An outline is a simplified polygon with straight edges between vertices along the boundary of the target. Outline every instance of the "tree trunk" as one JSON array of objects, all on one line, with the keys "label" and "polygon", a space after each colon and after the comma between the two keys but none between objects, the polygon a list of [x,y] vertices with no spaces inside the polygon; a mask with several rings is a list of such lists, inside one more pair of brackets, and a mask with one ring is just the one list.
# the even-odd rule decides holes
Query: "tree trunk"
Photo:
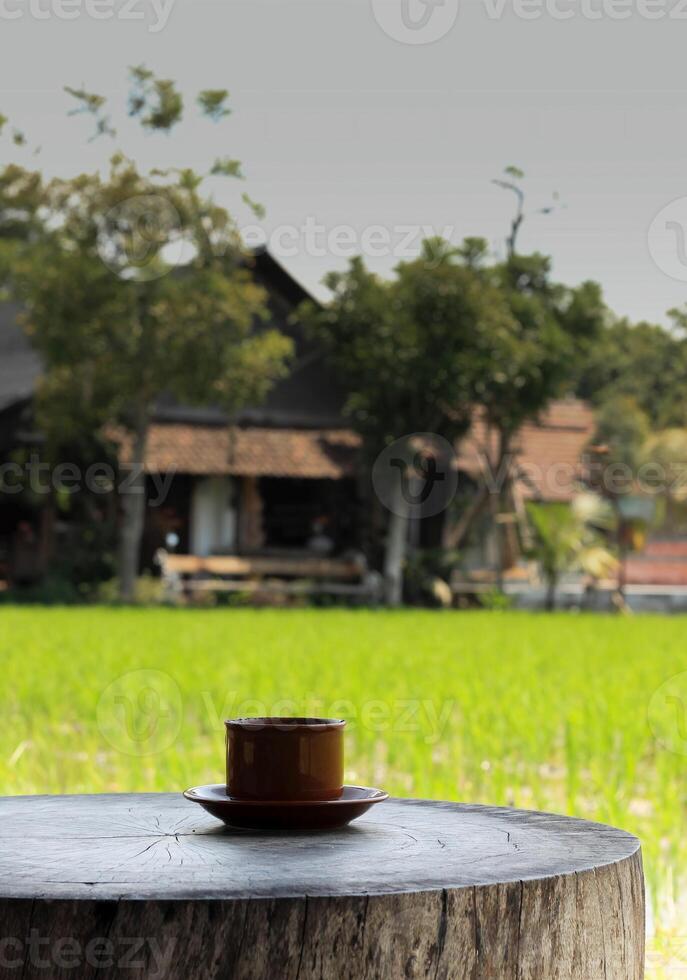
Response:
[{"label": "tree trunk", "polygon": [[492,484],[489,488],[489,504],[492,523],[492,527],[496,548],[496,586],[499,591],[503,591],[503,574],[506,564],[506,527],[501,517],[503,503],[508,500],[510,494],[511,474],[511,463],[509,457],[510,435],[498,427],[497,432],[498,444],[496,469],[492,469]]},{"label": "tree trunk", "polygon": [[121,517],[119,551],[119,592],[121,601],[127,603],[134,602],[136,597],[136,587],[145,517],[145,459],[148,431],[148,422],[142,420],[133,436],[131,460],[124,480],[120,488],[121,508]]},{"label": "tree trunk", "polygon": [[628,549],[627,540],[628,527],[622,515],[619,500],[615,497],[612,502],[616,517],[617,527],[618,565],[616,591],[612,599],[614,608],[620,612],[627,612],[628,608],[625,597],[626,562]]},{"label": "tree trunk", "polygon": [[557,577],[555,576],[547,576],[547,586],[545,606],[546,611],[555,611],[556,599]]},{"label": "tree trunk", "polygon": [[400,477],[395,486],[389,521],[386,546],[384,570],[385,588],[385,602],[392,607],[397,607],[401,605],[403,596],[403,571],[406,555],[409,526],[408,511],[408,504],[403,494],[402,480]]},{"label": "tree trunk", "polygon": [[117,980],[464,980],[642,980],[644,973],[645,896],[639,840],[617,829],[550,814],[444,802],[390,800],[374,808],[351,828],[312,835],[223,830],[222,824],[177,794],[11,797],[0,801],[0,980]]},{"label": "tree trunk", "polygon": [[[511,434],[498,429],[498,447],[495,465],[490,458],[491,436],[488,436],[484,454],[489,473],[483,473],[482,482],[474,499],[462,514],[457,522],[452,526],[446,521],[443,536],[443,547],[449,549],[457,549],[468,535],[485,508],[488,504],[492,517],[499,512],[501,497],[508,492],[512,481],[511,472],[511,462],[508,458],[510,452]],[[492,430],[492,424],[488,422],[488,429]],[[502,473],[505,464],[506,470]]]},{"label": "tree trunk", "polygon": [[501,511],[500,504],[500,492],[498,495],[492,494],[490,496],[491,533],[493,537],[496,564],[495,571],[495,580],[496,588],[500,593],[503,589],[503,527],[499,520]]},{"label": "tree trunk", "polygon": [[453,550],[459,548],[487,504],[489,497],[489,491],[485,483],[478,490],[474,499],[463,512],[456,524],[451,524],[449,520],[445,521],[443,537],[443,547],[448,550]]}]

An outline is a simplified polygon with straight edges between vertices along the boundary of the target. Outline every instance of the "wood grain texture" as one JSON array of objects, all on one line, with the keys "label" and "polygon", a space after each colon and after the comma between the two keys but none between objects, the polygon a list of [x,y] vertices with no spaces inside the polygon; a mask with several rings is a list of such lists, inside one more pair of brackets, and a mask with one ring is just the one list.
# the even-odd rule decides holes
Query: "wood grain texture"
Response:
[{"label": "wood grain texture", "polygon": [[644,891],[639,841],[620,830],[549,814],[427,801],[389,800],[346,829],[332,833],[283,835],[230,831],[178,794],[0,798],[0,977],[148,977],[244,980],[398,980],[404,978],[455,980],[642,980],[644,955]]}]

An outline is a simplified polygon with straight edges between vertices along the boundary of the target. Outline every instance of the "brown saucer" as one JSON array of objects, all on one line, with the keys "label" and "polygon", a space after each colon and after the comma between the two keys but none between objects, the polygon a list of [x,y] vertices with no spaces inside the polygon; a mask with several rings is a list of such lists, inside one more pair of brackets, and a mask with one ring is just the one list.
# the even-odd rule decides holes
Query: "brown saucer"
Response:
[{"label": "brown saucer", "polygon": [[334,800],[314,801],[255,801],[241,800],[227,796],[224,783],[191,788],[183,793],[188,800],[199,804],[207,811],[230,827],[245,829],[278,830],[328,830],[340,828],[362,815],[371,805],[387,800],[388,794],[378,789],[356,786],[344,786],[342,796]]}]

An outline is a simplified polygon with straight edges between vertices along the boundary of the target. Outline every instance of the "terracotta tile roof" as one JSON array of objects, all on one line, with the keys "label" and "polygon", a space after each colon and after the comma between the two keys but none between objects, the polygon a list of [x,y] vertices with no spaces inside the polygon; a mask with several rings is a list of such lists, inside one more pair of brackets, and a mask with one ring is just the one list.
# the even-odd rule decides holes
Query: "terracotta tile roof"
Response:
[{"label": "terracotta tile roof", "polygon": [[629,584],[672,585],[687,586],[687,541],[683,538],[650,539],[641,553],[628,555],[625,565],[625,578]]},{"label": "terracotta tile roof", "polygon": [[146,468],[148,472],[175,472],[194,475],[229,475],[230,429],[225,426],[199,426],[184,424],[172,424],[170,425],[155,425],[151,428],[146,459]]},{"label": "terracotta tile roof", "polygon": [[312,478],[337,478],[354,475],[356,470],[357,452],[361,444],[360,436],[350,430],[304,430],[300,429],[236,428],[230,454],[230,472],[240,475]]},{"label": "terracotta tile roof", "polygon": [[[577,482],[583,471],[582,455],[594,433],[594,420],[591,408],[584,402],[572,398],[552,403],[536,423],[526,423],[514,439],[512,449],[519,478],[517,482],[524,497],[554,501],[571,499],[575,492]],[[476,418],[469,436],[458,447],[458,467],[474,478],[490,470],[487,458],[495,459],[497,442],[489,434],[482,419]],[[498,480],[498,473],[491,473],[492,479]]]},{"label": "terracotta tile roof", "polygon": [[[350,430],[324,430],[249,428],[179,424],[154,424],[150,431],[146,463],[147,472],[173,472],[192,475],[228,475],[334,479],[354,475],[360,438]],[[130,443],[120,437],[122,462],[126,464],[130,456]]]},{"label": "terracotta tile roof", "polygon": [[[336,479],[355,474],[360,438],[351,429],[308,429],[223,426],[180,423],[157,423],[151,427],[146,465],[147,472],[173,472],[192,475],[223,475]],[[538,423],[526,423],[516,438],[513,446],[523,496],[550,500],[568,500],[574,495],[576,479],[582,471],[581,456],[593,433],[594,425],[591,409],[582,401],[567,400],[553,403]],[[477,418],[470,434],[458,447],[458,467],[475,478],[483,468],[483,450],[489,441],[484,423]],[[129,453],[128,440],[120,437],[122,462],[126,463]]]},{"label": "terracotta tile roof", "polygon": [[687,564],[687,539],[681,538],[655,538],[648,541],[644,550],[643,555],[649,558],[662,560],[666,559],[670,560],[679,559],[684,560]]},{"label": "terracotta tile roof", "polygon": [[652,560],[639,556],[632,556],[627,558],[625,566],[625,580],[628,584],[651,585],[672,585],[687,586],[687,563],[678,560],[661,562]]}]

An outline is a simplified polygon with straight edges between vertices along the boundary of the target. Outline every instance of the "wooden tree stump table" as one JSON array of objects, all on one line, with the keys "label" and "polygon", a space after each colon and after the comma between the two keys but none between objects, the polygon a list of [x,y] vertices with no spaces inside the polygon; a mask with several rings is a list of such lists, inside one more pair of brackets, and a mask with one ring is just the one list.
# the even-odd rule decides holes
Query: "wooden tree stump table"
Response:
[{"label": "wooden tree stump table", "polygon": [[231,831],[178,794],[125,795],[0,798],[0,977],[105,978],[112,976],[244,980],[399,980],[404,977],[455,980],[636,980],[644,975],[644,891],[639,841],[621,830],[544,813],[426,801],[388,800],[342,832],[285,835]]}]

